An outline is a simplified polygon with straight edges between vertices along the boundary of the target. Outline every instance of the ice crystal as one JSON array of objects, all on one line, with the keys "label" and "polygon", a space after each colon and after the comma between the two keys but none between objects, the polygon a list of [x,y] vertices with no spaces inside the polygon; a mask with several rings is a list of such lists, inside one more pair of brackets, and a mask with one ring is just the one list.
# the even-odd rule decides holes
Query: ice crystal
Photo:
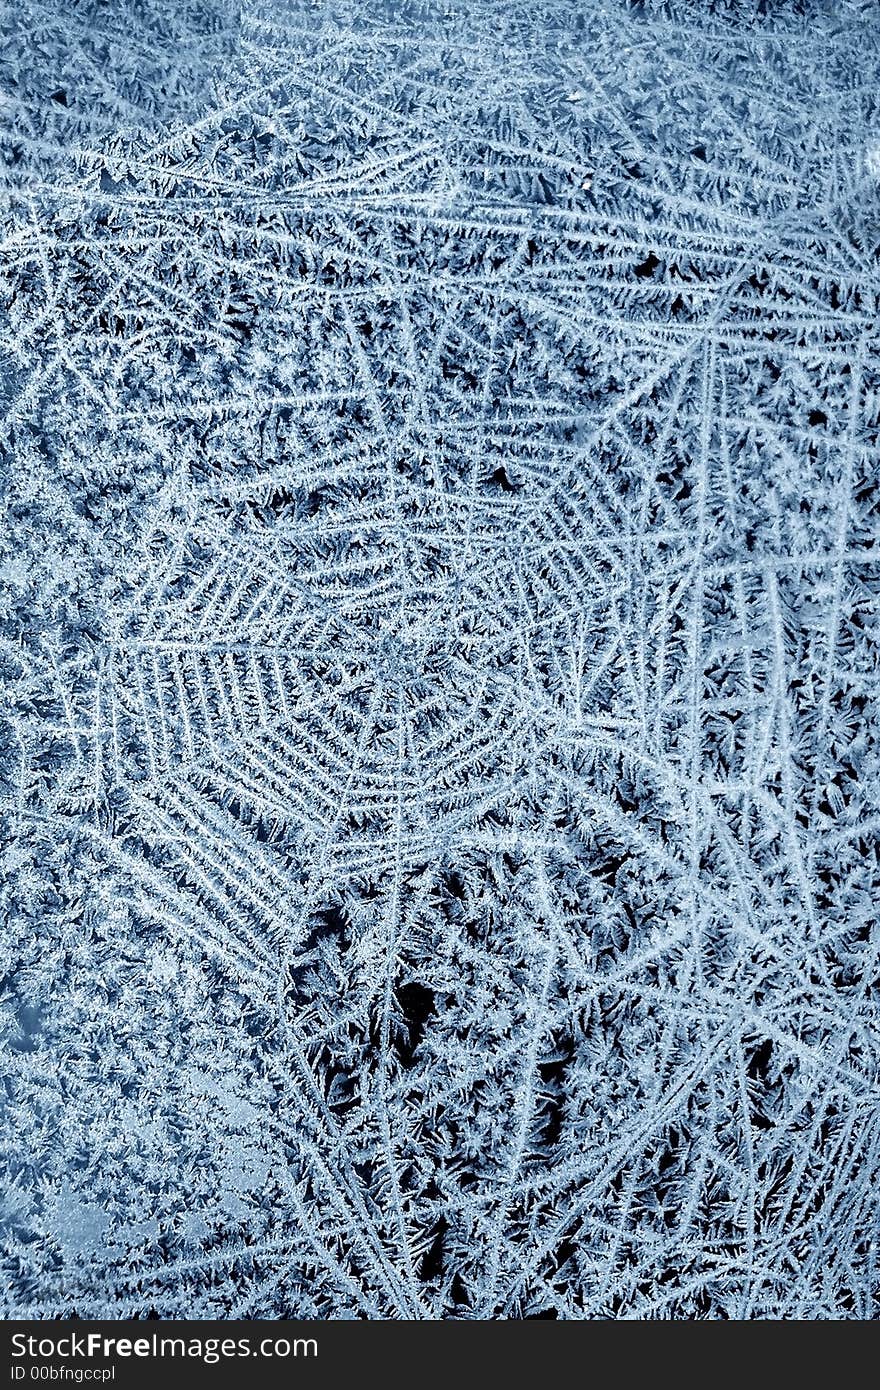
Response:
[{"label": "ice crystal", "polygon": [[2,585],[0,642],[4,917],[0,985],[4,1288],[10,1315],[391,1318],[870,1318],[878,1312],[878,552],[880,9],[865,0],[464,0],[321,4],[216,0],[21,0],[3,19]]}]

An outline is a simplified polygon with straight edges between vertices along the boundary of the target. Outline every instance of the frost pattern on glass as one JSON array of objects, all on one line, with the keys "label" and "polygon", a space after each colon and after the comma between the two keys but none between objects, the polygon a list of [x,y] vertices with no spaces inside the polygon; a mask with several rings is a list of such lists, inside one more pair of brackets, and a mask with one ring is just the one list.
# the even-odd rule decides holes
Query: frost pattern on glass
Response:
[{"label": "frost pattern on glass", "polygon": [[0,983],[3,1286],[10,1315],[439,1318],[867,1318],[878,1315],[878,550],[880,10],[866,0],[604,0],[356,4],[26,0],[6,10],[3,40],[2,631],[0,635],[4,921]]}]

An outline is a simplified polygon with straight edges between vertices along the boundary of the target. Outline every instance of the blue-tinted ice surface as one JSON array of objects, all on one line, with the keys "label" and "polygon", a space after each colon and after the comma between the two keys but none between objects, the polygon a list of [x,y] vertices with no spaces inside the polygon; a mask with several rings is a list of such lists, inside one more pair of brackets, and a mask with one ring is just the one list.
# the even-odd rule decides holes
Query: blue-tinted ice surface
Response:
[{"label": "blue-tinted ice surface", "polygon": [[878,1150],[878,364],[880,8],[870,0],[577,0],[322,5],[23,0],[7,10],[3,37],[2,620],[0,635],[4,920],[0,984],[3,1290],[10,1315],[387,1318],[868,1318],[877,1314]]}]

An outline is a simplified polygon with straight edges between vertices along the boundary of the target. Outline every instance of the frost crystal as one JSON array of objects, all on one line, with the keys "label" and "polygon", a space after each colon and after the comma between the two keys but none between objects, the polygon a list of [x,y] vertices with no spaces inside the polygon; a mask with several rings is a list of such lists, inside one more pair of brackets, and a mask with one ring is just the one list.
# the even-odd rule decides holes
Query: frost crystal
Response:
[{"label": "frost crystal", "polygon": [[403,0],[392,4],[209,0],[24,0],[6,10],[2,50],[3,233],[0,624],[3,933],[0,978],[3,1284],[9,1316],[397,1318],[862,1318],[877,1316],[880,1095],[878,992],[878,550],[880,11],[873,0]]}]

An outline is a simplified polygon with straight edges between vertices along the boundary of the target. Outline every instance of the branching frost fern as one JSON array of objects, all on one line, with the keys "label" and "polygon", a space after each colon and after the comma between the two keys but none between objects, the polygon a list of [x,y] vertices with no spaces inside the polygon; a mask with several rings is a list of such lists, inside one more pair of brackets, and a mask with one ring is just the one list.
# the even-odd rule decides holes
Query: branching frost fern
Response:
[{"label": "branching frost fern", "polygon": [[865,0],[583,0],[315,5],[277,0],[21,0],[3,19],[2,622],[0,637],[4,929],[0,967],[4,1191],[0,1215],[6,1308],[11,1315],[383,1318],[870,1318],[878,1312],[878,552],[880,11]]}]

